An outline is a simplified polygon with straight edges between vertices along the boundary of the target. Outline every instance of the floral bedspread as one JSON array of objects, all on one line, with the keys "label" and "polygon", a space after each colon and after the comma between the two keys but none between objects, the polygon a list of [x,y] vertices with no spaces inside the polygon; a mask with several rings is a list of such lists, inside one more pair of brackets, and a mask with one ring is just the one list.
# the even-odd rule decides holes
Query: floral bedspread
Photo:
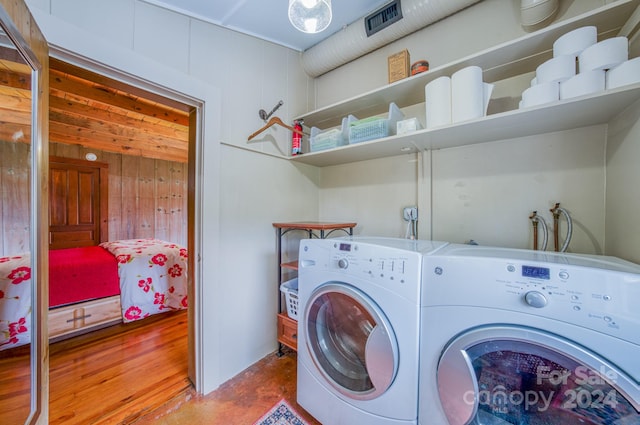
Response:
[{"label": "floral bedspread", "polygon": [[6,257],[0,257],[0,350],[11,348],[29,343],[31,338],[31,278],[30,257],[29,253]]},{"label": "floral bedspread", "polygon": [[123,321],[129,322],[141,319],[162,312],[187,308],[187,250],[176,244],[156,239],[133,239],[108,242],[99,244],[114,255],[118,263]]}]

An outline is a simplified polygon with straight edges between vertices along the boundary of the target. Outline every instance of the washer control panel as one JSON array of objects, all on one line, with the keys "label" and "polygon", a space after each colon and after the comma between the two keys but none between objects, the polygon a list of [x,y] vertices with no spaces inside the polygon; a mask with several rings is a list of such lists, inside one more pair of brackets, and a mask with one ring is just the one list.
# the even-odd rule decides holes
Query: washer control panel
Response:
[{"label": "washer control panel", "polygon": [[[542,261],[542,255],[513,249],[512,258],[500,258],[482,255],[482,250],[478,248],[477,255],[459,255],[454,251],[447,254],[446,249],[441,253],[425,258],[425,289],[422,300],[424,306],[453,305],[482,307],[520,312],[560,320],[594,329],[639,343],[640,311],[637,307],[637,302],[640,298],[640,266],[609,257],[594,258],[586,256],[575,261],[575,256],[548,256],[550,261]],[[504,250],[505,257],[509,254],[509,250]]]}]

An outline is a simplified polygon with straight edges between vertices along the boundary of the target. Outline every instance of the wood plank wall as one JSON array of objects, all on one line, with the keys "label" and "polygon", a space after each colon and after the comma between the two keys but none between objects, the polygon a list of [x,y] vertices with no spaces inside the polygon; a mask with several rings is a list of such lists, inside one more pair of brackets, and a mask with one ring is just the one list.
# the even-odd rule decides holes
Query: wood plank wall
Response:
[{"label": "wood plank wall", "polygon": [[88,151],[97,154],[97,161],[109,163],[109,240],[140,238],[157,238],[187,246],[187,163],[160,160],[89,149],[74,145],[50,143],[50,155],[70,158],[83,159]]},{"label": "wood plank wall", "polygon": [[30,210],[29,205],[31,145],[27,143],[12,143],[0,142],[0,193],[1,197],[0,210],[0,257],[15,254],[30,252],[29,240],[30,226]]},{"label": "wood plank wall", "polygon": [[[75,145],[50,143],[49,150],[50,155],[68,158],[84,159],[86,153],[91,152],[95,153],[99,161],[109,163],[109,240],[141,238],[157,238],[187,246],[187,163],[161,160],[88,149]],[[20,143],[0,142],[0,188],[2,196],[0,219],[0,256],[28,251],[28,234],[29,230],[28,211],[28,144]],[[16,157],[26,157],[27,160],[18,161]]]}]

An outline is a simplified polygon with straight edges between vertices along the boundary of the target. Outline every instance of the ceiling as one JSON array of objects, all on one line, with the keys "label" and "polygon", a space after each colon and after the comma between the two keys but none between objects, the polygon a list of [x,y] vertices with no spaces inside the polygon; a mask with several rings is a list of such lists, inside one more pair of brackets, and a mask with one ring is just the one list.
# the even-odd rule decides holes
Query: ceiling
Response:
[{"label": "ceiling", "polygon": [[219,25],[226,28],[244,33],[297,50],[303,51],[318,43],[344,27],[376,10],[381,6],[389,2],[389,0],[332,0],[333,21],[326,30],[318,34],[306,34],[295,29],[290,23],[287,16],[288,0],[142,0],[147,3],[166,8],[201,20]]}]

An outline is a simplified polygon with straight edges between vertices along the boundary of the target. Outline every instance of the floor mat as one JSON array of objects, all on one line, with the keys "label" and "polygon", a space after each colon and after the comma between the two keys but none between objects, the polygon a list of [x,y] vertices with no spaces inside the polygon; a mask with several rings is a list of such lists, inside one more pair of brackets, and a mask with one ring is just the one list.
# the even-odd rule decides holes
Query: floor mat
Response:
[{"label": "floor mat", "polygon": [[262,417],[253,424],[256,425],[308,425],[308,423],[302,419],[296,411],[287,403],[285,399],[282,399]]}]

